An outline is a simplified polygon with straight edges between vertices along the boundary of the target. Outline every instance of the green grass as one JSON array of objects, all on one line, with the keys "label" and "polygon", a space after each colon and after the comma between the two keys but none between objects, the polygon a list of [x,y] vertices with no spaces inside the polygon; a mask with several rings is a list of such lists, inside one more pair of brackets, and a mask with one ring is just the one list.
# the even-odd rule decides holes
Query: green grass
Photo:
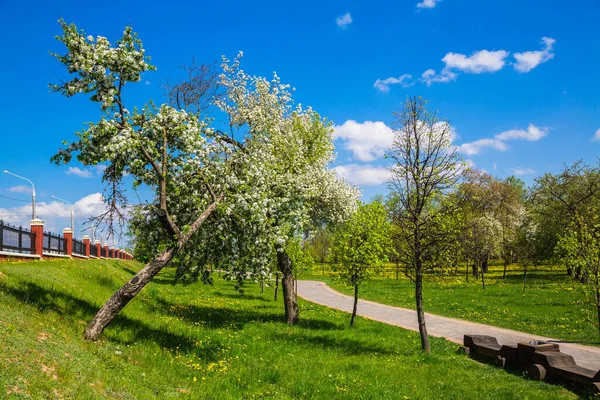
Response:
[{"label": "green grass", "polygon": [[[527,292],[523,295],[523,272],[521,266],[510,266],[505,279],[502,275],[502,266],[491,266],[490,271],[486,276],[486,290],[482,289],[481,281],[476,281],[471,275],[467,284],[464,268],[461,275],[427,276],[424,285],[424,300],[425,312],[467,320],[584,344],[600,346],[600,340],[597,324],[597,313],[581,286],[574,283],[566,274],[564,268],[556,268],[545,266],[530,267],[527,272]],[[400,272],[400,280],[395,280],[395,275],[388,272],[388,279],[375,279],[364,282],[359,291],[360,298],[405,308],[415,308],[414,284]],[[321,267],[317,266],[305,279],[325,280],[334,288],[349,295],[353,295],[353,289],[338,280],[329,272],[323,278]]]},{"label": "green grass", "polygon": [[457,345],[440,339],[432,339],[432,355],[423,355],[418,349],[418,335],[412,332],[360,318],[355,328],[348,328],[349,315],[305,302],[300,303],[302,321],[298,327],[287,327],[282,321],[282,303],[272,301],[272,288],[261,294],[257,286],[250,283],[242,297],[230,285],[215,276],[215,285],[173,285],[171,272],[162,273],[132,301],[108,328],[100,342],[92,343],[81,340],[85,325],[108,296],[140,267],[134,262],[97,260],[93,261],[55,261],[0,265],[0,398],[152,399],[156,398],[229,399],[520,399],[578,398],[576,394],[560,386],[532,381],[492,366],[480,364],[459,353]]}]

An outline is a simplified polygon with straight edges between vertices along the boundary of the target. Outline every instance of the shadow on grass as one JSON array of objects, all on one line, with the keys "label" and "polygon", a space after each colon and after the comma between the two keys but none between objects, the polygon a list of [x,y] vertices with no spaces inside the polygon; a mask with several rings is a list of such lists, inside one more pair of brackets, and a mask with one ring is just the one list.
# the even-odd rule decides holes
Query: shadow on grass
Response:
[{"label": "shadow on grass", "polygon": [[[173,315],[189,323],[201,323],[208,328],[222,328],[226,327],[231,329],[242,330],[247,323],[284,323],[284,318],[283,311],[269,306],[257,306],[250,308],[219,307],[196,305],[182,305],[170,302],[162,298],[155,298],[159,311],[165,315]],[[300,320],[299,326],[303,328],[318,330],[336,330],[340,329],[338,325],[329,321],[312,319]],[[246,295],[240,297],[236,297],[236,300],[243,300],[253,301]]]},{"label": "shadow on grass", "polygon": [[[19,301],[32,305],[42,312],[54,312],[63,316],[70,321],[73,326],[79,327],[79,320],[90,321],[100,307],[87,301],[57,290],[48,289],[31,282],[24,282],[18,287],[4,287],[5,293]],[[174,333],[162,328],[149,326],[141,321],[119,314],[113,320],[104,333],[104,337],[111,341],[123,344],[129,344],[143,342],[154,343],[165,349],[182,352],[195,353],[199,351],[193,338]],[[202,347],[200,356],[209,361],[215,361],[223,346],[217,343],[211,348]]]},{"label": "shadow on grass", "polygon": [[103,276],[97,276],[93,278],[95,279],[94,280],[99,286],[112,290],[116,290],[122,285],[118,283],[114,280],[110,278]]},{"label": "shadow on grass", "polygon": [[245,294],[235,293],[229,293],[215,292],[215,295],[222,297],[238,300],[256,300],[264,302],[271,302],[271,300],[262,296],[260,296],[244,293]]},{"label": "shadow on grass", "polygon": [[[569,380],[558,378],[546,378],[544,382],[555,385],[561,386],[577,395],[581,399],[593,399],[597,398],[585,384],[568,381]],[[527,372],[515,367],[511,367],[503,368],[495,364],[494,360],[489,357],[481,355],[473,355],[469,357],[475,361],[484,364],[490,365],[496,368],[501,369],[510,374],[524,379],[528,379]]]},{"label": "shadow on grass", "polygon": [[125,267],[119,265],[120,268],[124,271],[128,273],[133,276],[133,275],[137,274],[137,271],[135,271],[129,268]]},{"label": "shadow on grass", "polygon": [[347,355],[358,355],[373,354],[387,355],[398,354],[395,350],[381,345],[360,340],[346,338],[328,335],[318,335],[312,336],[303,334],[300,332],[290,334],[288,333],[278,333],[270,335],[271,340],[291,342],[296,345],[301,344],[308,344],[320,348],[333,349],[339,352],[345,353]]}]

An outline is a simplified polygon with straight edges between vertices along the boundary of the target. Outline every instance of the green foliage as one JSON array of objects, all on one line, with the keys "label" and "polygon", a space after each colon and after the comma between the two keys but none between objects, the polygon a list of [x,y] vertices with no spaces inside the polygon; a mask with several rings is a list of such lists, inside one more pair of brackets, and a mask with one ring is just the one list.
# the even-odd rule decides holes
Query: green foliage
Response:
[{"label": "green foliage", "polygon": [[314,266],[314,260],[305,242],[296,236],[288,240],[285,246],[285,250],[292,262],[293,275],[297,279],[302,276]]},{"label": "green foliage", "polygon": [[336,228],[333,238],[332,249],[332,255],[336,261],[335,268],[346,281],[353,285],[359,285],[387,261],[392,247],[391,238],[391,226],[388,220],[387,211],[381,202],[375,201],[369,204],[360,204],[356,213],[348,220]]}]

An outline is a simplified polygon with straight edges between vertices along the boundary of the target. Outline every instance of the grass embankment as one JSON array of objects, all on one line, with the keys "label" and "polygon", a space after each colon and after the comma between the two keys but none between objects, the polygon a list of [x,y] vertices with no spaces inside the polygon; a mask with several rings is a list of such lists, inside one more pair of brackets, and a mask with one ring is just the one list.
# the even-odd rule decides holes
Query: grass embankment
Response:
[{"label": "grass embankment", "polygon": [[[482,290],[482,283],[471,276],[467,284],[464,268],[461,275],[438,276],[430,275],[426,276],[424,286],[424,300],[425,312],[462,319],[584,344],[600,346],[600,339],[597,326],[597,312],[590,300],[581,286],[573,282],[564,269],[545,266],[529,267],[527,275],[526,293],[523,295],[523,269],[515,265],[509,267],[506,278],[502,277],[503,268],[499,266],[490,266],[490,271],[485,275],[486,289]],[[415,309],[414,285],[401,272],[399,280],[388,273],[387,279],[375,279],[364,282],[359,291],[360,298],[400,307]],[[312,275],[307,275],[303,278],[327,281],[334,289],[349,295],[353,295],[353,289],[336,279],[334,274],[326,269],[324,277],[320,266],[314,269]]]},{"label": "grass embankment", "polygon": [[355,329],[348,328],[349,315],[304,302],[300,304],[302,321],[299,327],[287,327],[282,321],[282,303],[272,301],[272,289],[262,295],[256,285],[250,284],[242,297],[230,285],[215,276],[215,285],[173,285],[170,272],[161,273],[111,324],[100,342],[92,343],[81,340],[85,325],[108,296],[140,267],[134,262],[96,260],[0,264],[0,398],[131,398],[140,399],[163,398],[226,399],[288,398],[323,399],[339,398],[384,399],[525,399],[572,398],[578,397],[562,387],[528,380],[495,367],[477,363],[457,352],[457,345],[437,338],[432,341],[432,355],[427,356],[418,351],[418,334],[360,318]]}]

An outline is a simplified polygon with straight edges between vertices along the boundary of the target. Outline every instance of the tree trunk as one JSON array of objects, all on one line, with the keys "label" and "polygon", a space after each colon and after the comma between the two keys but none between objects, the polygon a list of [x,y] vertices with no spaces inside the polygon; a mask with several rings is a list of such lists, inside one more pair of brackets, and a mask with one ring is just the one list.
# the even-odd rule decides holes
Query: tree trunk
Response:
[{"label": "tree trunk", "polygon": [[399,261],[396,261],[396,280],[399,280]]},{"label": "tree trunk", "polygon": [[427,332],[423,306],[423,292],[422,288],[423,280],[423,274],[421,261],[417,259],[416,268],[415,291],[416,305],[418,321],[419,330],[421,342],[421,347],[424,352],[430,353],[430,346]]},{"label": "tree trunk", "polygon": [[354,283],[354,299],[353,310],[351,319],[350,324],[350,326],[353,326],[355,321],[355,319],[357,312],[358,292],[358,284],[356,283]]},{"label": "tree trunk", "polygon": [[600,337],[600,288],[597,287],[596,290],[596,295],[597,299],[596,301],[597,305],[598,321],[598,332]]},{"label": "tree trunk", "polygon": [[598,269],[595,272],[595,295],[597,308],[598,318],[598,331],[600,337],[600,275]]},{"label": "tree trunk", "polygon": [[279,277],[276,273],[276,284],[274,296],[274,301],[277,301],[278,299],[278,293],[279,281]]},{"label": "tree trunk", "polygon": [[179,246],[169,248],[158,255],[118,290],[110,298],[102,307],[85,329],[84,339],[89,340],[96,341],[106,327],[121,310],[148,284],[157,273],[161,271],[164,267],[177,253]]},{"label": "tree trunk", "polygon": [[260,283],[261,293],[264,293],[264,281],[261,281]]},{"label": "tree trunk", "polygon": [[523,290],[523,294],[525,294],[526,290],[526,284],[527,270],[527,266],[525,263],[524,268],[524,273]]},{"label": "tree trunk", "polygon": [[482,287],[484,291],[485,289],[485,274],[486,268],[484,268],[484,265],[488,263],[484,261],[482,264],[481,269]]},{"label": "tree trunk", "polygon": [[487,273],[489,269],[489,258],[486,256],[482,262],[482,272],[483,272]]},{"label": "tree trunk", "polygon": [[503,277],[504,278],[506,277],[506,273],[508,265],[508,260],[504,260],[504,264]]},{"label": "tree trunk", "polygon": [[299,320],[299,313],[296,294],[292,269],[292,261],[282,247],[277,247],[277,257],[278,267],[283,276],[281,281],[284,300],[285,314],[285,318],[288,325],[292,326],[297,324]]},{"label": "tree trunk", "polygon": [[87,326],[84,333],[84,339],[89,340],[96,341],[106,327],[123,308],[152,280],[154,276],[162,270],[178,253],[189,241],[205,221],[217,207],[222,197],[219,197],[203,211],[191,225],[189,231],[179,237],[178,241],[156,256],[151,262],[147,264],[134,276],[111,296],[107,302],[100,309],[92,320]]},{"label": "tree trunk", "polygon": [[469,283],[469,266],[468,261],[467,259],[465,266],[466,264],[466,283]]}]

